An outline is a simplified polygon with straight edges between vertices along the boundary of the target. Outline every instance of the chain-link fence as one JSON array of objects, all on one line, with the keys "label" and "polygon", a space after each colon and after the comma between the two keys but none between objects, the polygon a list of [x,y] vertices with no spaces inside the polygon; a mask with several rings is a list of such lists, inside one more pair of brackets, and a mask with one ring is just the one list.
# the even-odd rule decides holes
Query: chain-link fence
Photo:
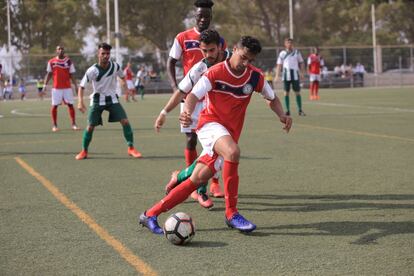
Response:
[{"label": "chain-link fence", "polygon": [[[378,73],[374,74],[374,52],[372,47],[320,47],[320,54],[323,58],[326,66],[323,75],[322,87],[333,87],[378,86],[395,86],[414,85],[414,45],[402,46],[381,46],[377,48]],[[153,52],[143,53],[135,55],[122,55],[123,65],[128,61],[132,63],[135,73],[142,64],[147,68],[150,78],[147,87],[148,93],[170,92],[166,71],[166,61],[168,57],[168,52],[157,51]],[[7,77],[10,71],[10,64],[13,64],[14,84],[18,84],[18,79],[23,78],[27,85],[34,84],[38,78],[44,78],[46,71],[46,62],[55,55],[52,53],[47,55],[21,55],[12,57],[12,63],[10,63],[10,56],[0,54],[0,62],[3,67],[3,82]],[[277,57],[282,48],[273,48],[265,47],[254,63],[264,71],[274,69]],[[75,78],[80,79],[88,67],[96,62],[96,57],[86,58],[76,53],[68,53],[76,67]],[[335,67],[352,68],[358,63],[364,65],[366,72],[362,82],[351,74],[347,76],[335,73]],[[313,47],[298,47],[305,60]],[[177,77],[182,76],[182,70],[177,69]],[[305,78],[304,85],[308,83]]]}]

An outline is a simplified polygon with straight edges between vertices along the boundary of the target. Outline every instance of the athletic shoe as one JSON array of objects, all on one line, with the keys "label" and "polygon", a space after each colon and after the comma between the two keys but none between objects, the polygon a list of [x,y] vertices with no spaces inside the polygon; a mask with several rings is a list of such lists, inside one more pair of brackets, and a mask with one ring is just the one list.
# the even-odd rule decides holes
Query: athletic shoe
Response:
[{"label": "athletic shoe", "polygon": [[233,215],[231,219],[224,218],[227,225],[231,228],[237,229],[242,232],[247,232],[245,233],[251,232],[256,229],[256,225],[252,223],[246,219],[241,215],[238,213],[237,213]]},{"label": "athletic shoe", "polygon": [[52,132],[58,132],[59,130],[59,129],[56,125],[52,127]]},{"label": "athletic shoe", "polygon": [[196,190],[192,192],[191,195],[192,198],[197,201],[198,199],[198,194],[197,190]]},{"label": "athletic shoe", "polygon": [[156,234],[161,235],[164,233],[162,228],[159,225],[157,220],[157,216],[151,216],[153,217],[146,216],[145,212],[139,215],[139,224],[143,226],[141,227],[147,227],[152,233]]},{"label": "athletic shoe", "polygon": [[288,116],[290,116],[290,111],[286,111],[285,115]]},{"label": "athletic shoe", "polygon": [[301,109],[299,112],[299,116],[306,116],[306,115]]},{"label": "athletic shoe", "polygon": [[214,204],[210,198],[209,198],[207,194],[203,193],[202,194],[198,194],[198,201],[201,206],[208,209],[212,208],[214,205]]},{"label": "athletic shoe", "polygon": [[129,147],[128,150],[128,155],[133,157],[136,158],[141,158],[142,156],[142,154],[133,147]]},{"label": "athletic shoe", "polygon": [[171,177],[169,182],[167,184],[165,188],[166,194],[167,194],[176,186],[177,186],[178,182],[177,184],[177,177],[180,171],[176,170],[171,173]]},{"label": "athletic shoe", "polygon": [[86,150],[82,150],[79,154],[76,155],[75,159],[78,160],[82,160],[87,158],[88,152]]},{"label": "athletic shoe", "polygon": [[221,190],[219,183],[213,182],[210,185],[210,195],[216,198],[222,198],[224,197],[224,193]]},{"label": "athletic shoe", "polygon": [[73,125],[72,126],[72,130],[79,131],[77,130],[82,130],[75,124]]}]

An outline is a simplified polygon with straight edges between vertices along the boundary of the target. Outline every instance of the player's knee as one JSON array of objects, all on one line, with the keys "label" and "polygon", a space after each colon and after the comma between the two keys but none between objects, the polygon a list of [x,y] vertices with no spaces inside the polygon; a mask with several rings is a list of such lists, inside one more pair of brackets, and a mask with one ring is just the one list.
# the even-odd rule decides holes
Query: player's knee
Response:
[{"label": "player's knee", "polygon": [[124,125],[124,126],[129,124],[129,123],[128,119],[123,119],[119,122],[123,125]]},{"label": "player's knee", "polygon": [[234,162],[238,162],[240,158],[240,149],[237,144],[235,144],[233,145],[228,147],[228,148],[226,152],[226,156],[224,156],[225,160],[228,160]]},{"label": "player's knee", "polygon": [[87,128],[88,133],[89,132],[93,132],[95,127],[91,125],[90,124]]}]

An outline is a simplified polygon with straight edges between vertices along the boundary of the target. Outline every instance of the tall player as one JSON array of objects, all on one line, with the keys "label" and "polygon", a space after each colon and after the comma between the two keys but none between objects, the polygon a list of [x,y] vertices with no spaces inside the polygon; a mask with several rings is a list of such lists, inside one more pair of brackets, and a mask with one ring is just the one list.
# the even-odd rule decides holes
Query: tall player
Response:
[{"label": "tall player", "polygon": [[[210,67],[225,60],[230,54],[226,51],[220,51],[220,36],[218,32],[214,30],[206,30],[200,33],[200,46],[199,46],[203,53],[204,59],[194,65],[189,71],[182,81],[178,84],[178,90],[176,90],[160,113],[156,120],[154,127],[158,132],[165,123],[167,114],[173,110],[185,97],[190,92],[201,77]],[[207,196],[206,185],[201,185],[198,189],[198,200],[201,206],[208,208],[213,207],[213,201]],[[199,101],[196,105],[195,109],[192,115],[192,128],[195,129],[197,125],[200,113],[204,106],[203,102]],[[215,197],[224,197],[218,183],[212,183],[210,187],[210,193]],[[184,177],[183,174],[191,174],[196,162],[195,160],[189,169],[179,175],[177,171],[172,174],[175,177],[180,179]],[[179,184],[177,181],[173,181],[170,185],[167,185],[166,190],[167,193],[175,186]]]},{"label": "tall player", "polygon": [[275,112],[284,126],[283,128],[288,132],[292,124],[292,119],[284,114],[282,106],[260,70],[250,64],[261,50],[261,46],[258,40],[248,36],[241,38],[234,48],[231,58],[212,67],[202,76],[186,99],[184,110],[180,115],[180,121],[185,127],[192,123],[191,115],[194,111],[197,102],[206,96],[206,106],[201,112],[197,128],[198,137],[203,147],[203,151],[191,176],[186,180],[171,190],[169,194],[160,201],[140,215],[139,223],[146,227],[154,234],[162,234],[163,230],[158,224],[157,217],[162,213],[170,210],[183,201],[201,184],[211,178],[220,166],[221,161],[223,165],[223,178],[225,190],[225,221],[228,226],[244,232],[252,232],[257,226],[244,218],[238,211],[237,207],[239,179],[238,174],[238,168],[240,153],[238,142],[243,126],[246,110],[254,91],[261,93],[268,103],[270,108]]},{"label": "tall player", "polygon": [[319,50],[317,47],[313,47],[311,53],[307,60],[307,66],[308,72],[310,79],[310,100],[319,100],[319,96],[318,92],[319,88],[319,84],[321,80],[320,73],[321,73],[321,69],[324,65],[324,62],[322,58],[319,54]]},{"label": "tall player", "polygon": [[304,61],[302,56],[300,52],[296,49],[294,49],[293,42],[293,38],[286,38],[284,42],[285,49],[281,51],[279,55],[277,60],[276,75],[276,81],[278,81],[279,75],[283,67],[282,77],[284,92],[285,103],[287,111],[285,115],[290,115],[290,100],[289,95],[291,86],[296,95],[296,101],[300,117],[307,115],[303,112],[302,105],[302,99],[300,93],[300,80],[303,80],[304,68]]},{"label": "tall player", "polygon": [[43,95],[46,91],[47,85],[53,75],[53,87],[51,92],[52,104],[51,112],[52,122],[52,131],[55,132],[59,131],[57,120],[57,112],[58,106],[62,104],[62,102],[67,105],[72,124],[72,130],[79,130],[75,121],[75,110],[73,106],[74,102],[73,93],[70,81],[72,80],[76,92],[78,88],[76,80],[73,74],[75,72],[75,68],[70,58],[65,55],[64,47],[57,45],[56,50],[57,56],[49,60],[47,64],[47,73],[45,77],[44,84],[42,91]]},{"label": "tall player", "polygon": [[[201,32],[209,28],[212,17],[212,6],[215,4],[210,0],[196,0],[194,4],[196,8],[195,18],[196,22],[196,26],[178,34],[175,39],[167,61],[167,71],[172,89],[176,91],[178,87],[177,81],[175,73],[175,68],[177,61],[181,59],[183,65],[184,75],[186,75],[192,66],[203,59],[203,54],[199,47],[199,37]],[[196,149],[197,141],[197,137],[193,127],[181,127],[181,132],[186,134],[186,146],[184,152],[184,154],[187,167],[194,162],[198,155]],[[212,183],[213,187],[219,187],[218,180],[217,178],[213,178]],[[224,51],[227,47],[223,38],[220,43],[221,43],[220,48]],[[192,197],[201,199],[206,195],[198,194],[195,192]],[[181,103],[181,111],[183,108],[185,103]]]}]

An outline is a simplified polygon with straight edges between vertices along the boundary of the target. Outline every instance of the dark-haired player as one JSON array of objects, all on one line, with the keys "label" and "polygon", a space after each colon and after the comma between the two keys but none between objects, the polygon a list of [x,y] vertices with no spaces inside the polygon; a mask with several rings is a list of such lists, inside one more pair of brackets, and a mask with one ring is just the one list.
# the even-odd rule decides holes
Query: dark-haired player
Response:
[{"label": "dark-haired player", "polygon": [[159,226],[157,219],[158,215],[171,209],[186,199],[200,184],[204,183],[213,176],[222,163],[222,173],[225,191],[225,221],[229,227],[237,229],[243,232],[252,232],[257,226],[244,218],[238,211],[237,207],[239,176],[238,178],[238,168],[240,153],[238,142],[244,122],[246,110],[254,91],[261,93],[268,103],[270,108],[275,112],[284,126],[283,128],[288,132],[292,124],[292,119],[285,115],[279,100],[269,85],[264,79],[262,72],[250,64],[261,50],[260,42],[256,39],[249,36],[243,36],[235,46],[231,58],[210,68],[200,79],[187,97],[184,110],[180,115],[180,121],[185,127],[192,123],[191,115],[197,102],[206,96],[206,106],[201,112],[197,128],[197,134],[203,149],[193,173],[189,178],[173,189],[160,201],[140,215],[139,223],[148,228],[153,233],[162,235],[163,231]]},{"label": "dark-haired player", "polygon": [[[196,8],[195,13],[196,26],[178,34],[175,39],[167,61],[167,71],[172,89],[176,91],[178,87],[175,71],[177,61],[180,60],[183,66],[184,74],[186,76],[190,68],[203,59],[203,53],[199,46],[200,46],[199,37],[201,32],[209,28],[212,17],[212,8],[214,4],[211,0],[196,0],[194,4]],[[193,126],[183,127],[181,125],[181,132],[186,134],[186,146],[184,152],[184,154],[187,167],[194,162],[198,155],[196,149],[197,141],[197,137]],[[220,49],[225,50],[227,46],[223,38],[220,41]],[[218,187],[218,178],[213,178],[212,182],[213,186],[211,187]],[[193,197],[197,197],[197,193],[193,193]],[[181,109],[185,106],[182,102]],[[198,195],[199,199],[203,195]]]},{"label": "dark-haired player", "polygon": [[110,60],[110,52],[112,48],[109,44],[101,43],[98,47],[98,63],[91,66],[86,72],[80,84],[78,92],[78,108],[81,112],[85,112],[86,110],[83,100],[84,90],[87,83],[92,82],[93,92],[90,96],[90,105],[88,117],[88,125],[84,131],[82,143],[82,151],[76,157],[77,161],[88,158],[88,148],[92,138],[93,132],[95,127],[102,124],[102,112],[105,110],[109,112],[108,122],[120,122],[123,129],[123,133],[128,145],[128,155],[137,158],[141,158],[141,153],[136,150],[133,145],[133,132],[125,112],[119,101],[116,91],[117,83],[117,77],[124,79],[124,74],[119,64],[115,63]]},{"label": "dark-haired player", "polygon": [[[221,51],[220,44],[221,39],[219,33],[214,30],[204,30],[200,35],[200,49],[203,53],[204,59],[194,65],[179,84],[177,90],[175,90],[173,94],[158,116],[155,123],[154,127],[158,132],[165,122],[167,114],[173,110],[185,97],[190,92],[201,77],[207,70],[210,67],[225,60],[229,54],[227,51]],[[213,204],[212,200],[207,196],[206,185],[201,185],[197,191],[199,204],[206,208],[212,208]],[[192,116],[192,121],[191,128],[195,129],[197,125],[199,115],[204,106],[202,99],[197,103]],[[210,189],[211,194],[215,197],[223,197],[224,195],[221,191],[218,183],[212,182]],[[168,192],[178,183],[175,182],[171,185],[167,185],[166,190]],[[189,170],[188,169],[184,174],[191,173],[195,165],[194,161]],[[172,174],[179,178],[184,176],[177,176],[178,170]]]}]

